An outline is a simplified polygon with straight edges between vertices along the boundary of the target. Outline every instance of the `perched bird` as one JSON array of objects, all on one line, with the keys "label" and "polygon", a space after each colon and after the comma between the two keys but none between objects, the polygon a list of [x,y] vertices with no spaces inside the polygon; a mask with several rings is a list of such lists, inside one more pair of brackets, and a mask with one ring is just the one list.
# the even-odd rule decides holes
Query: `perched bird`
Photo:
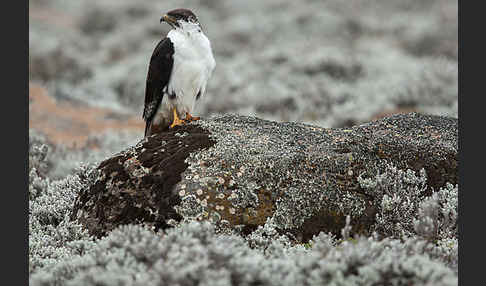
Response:
[{"label": "perched bird", "polygon": [[211,76],[216,64],[212,51],[210,41],[203,32],[202,27],[194,13],[187,9],[176,9],[164,14],[159,23],[165,22],[172,27],[165,38],[160,41],[153,52],[150,61],[146,83],[143,117],[146,123],[145,132],[145,138],[164,129],[200,119],[191,115],[196,103],[205,93],[208,81]]}]

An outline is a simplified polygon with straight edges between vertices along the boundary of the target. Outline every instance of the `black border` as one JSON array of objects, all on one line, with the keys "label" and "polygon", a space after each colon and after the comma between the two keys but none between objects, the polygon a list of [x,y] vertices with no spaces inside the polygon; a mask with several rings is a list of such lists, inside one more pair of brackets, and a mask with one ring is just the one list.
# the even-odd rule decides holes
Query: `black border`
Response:
[{"label": "black border", "polygon": [[463,86],[463,53],[464,49],[462,44],[463,40],[463,35],[461,31],[464,27],[462,22],[463,4],[458,0],[458,78],[458,118],[459,116],[458,125],[459,125],[458,132],[458,157],[459,166],[458,171],[459,182],[458,205],[458,209],[459,213],[458,217],[459,245],[459,263],[458,267],[459,275],[458,274],[459,284],[466,284],[464,280],[465,279],[464,266],[464,246],[463,248],[464,240],[463,241],[464,234],[464,198],[463,194],[464,188],[464,175],[463,168],[464,166],[463,139],[460,135],[464,135],[463,128],[463,121],[464,109],[462,97],[464,93]]},{"label": "black border", "polygon": [[3,196],[0,214],[3,222],[1,234],[4,264],[2,282],[13,285],[27,285],[28,281],[28,147],[28,43],[28,1],[13,1],[2,9],[1,25],[3,65],[2,84],[2,110],[1,117],[3,122],[2,159],[2,179],[6,179],[2,183],[2,192]]},{"label": "black border", "polygon": [[[481,220],[476,219],[482,217],[480,204],[483,204],[483,200],[472,198],[475,187],[480,189],[485,186],[482,184],[474,184],[471,180],[476,177],[481,178],[479,172],[482,168],[473,167],[475,164],[466,164],[466,159],[468,156],[468,152],[474,152],[470,143],[477,140],[467,140],[467,128],[475,128],[469,125],[475,121],[467,120],[472,116],[482,114],[471,110],[475,106],[470,103],[473,96],[482,96],[481,89],[472,88],[470,83],[474,84],[474,74],[479,75],[471,71],[467,79],[469,91],[466,91],[466,84],[465,66],[468,58],[471,61],[480,62],[476,59],[472,48],[478,49],[479,40],[476,36],[469,44],[465,44],[465,38],[467,38],[467,33],[475,35],[475,27],[481,29],[482,25],[478,22],[468,26],[466,21],[471,21],[472,11],[467,11],[465,4],[468,1],[458,1],[458,51],[459,85],[458,95],[459,133],[459,150],[458,154],[459,158],[459,204],[458,202],[459,214],[458,224],[459,232],[459,285],[473,285],[481,277],[475,277],[475,273],[481,273],[482,268],[482,263],[473,263],[470,254],[475,253],[486,253],[478,249],[485,243],[480,240],[481,235],[472,233],[472,231],[481,229]],[[466,57],[465,47],[468,47],[468,57]],[[477,134],[476,138],[479,139],[482,134]],[[480,9],[475,9],[478,13],[482,13]],[[465,100],[466,95],[470,100]],[[470,4],[469,10],[473,9]],[[478,205],[474,206],[473,201]],[[476,105],[477,109],[481,105]],[[478,130],[482,129],[480,125]],[[468,234],[468,228],[471,233]]]},{"label": "black border", "polygon": [[478,179],[485,178],[484,159],[484,152],[483,148],[484,144],[483,134],[485,129],[484,124],[485,120],[482,116],[485,112],[481,102],[485,92],[484,89],[485,75],[483,66],[485,62],[484,53],[486,46],[483,41],[484,35],[482,19],[484,18],[483,11],[476,5],[465,5],[474,2],[464,1],[459,1],[459,33],[458,37],[459,59],[459,162],[459,219],[458,223],[459,229],[459,285],[474,285],[483,280],[484,264],[479,260],[486,252],[485,241],[481,232],[485,226],[484,217],[485,201],[483,197],[485,182]]}]

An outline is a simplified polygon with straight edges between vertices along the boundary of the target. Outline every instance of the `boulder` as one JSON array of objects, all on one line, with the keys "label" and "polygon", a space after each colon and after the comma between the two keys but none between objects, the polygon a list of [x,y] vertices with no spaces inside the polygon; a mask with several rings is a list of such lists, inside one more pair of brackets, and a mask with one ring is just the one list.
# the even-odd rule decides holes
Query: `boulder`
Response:
[{"label": "boulder", "polygon": [[247,234],[271,218],[280,231],[292,234],[301,241],[306,241],[322,231],[339,235],[349,214],[355,233],[369,234],[370,227],[375,221],[377,206],[372,192],[365,191],[358,182],[358,176],[376,176],[390,163],[400,169],[425,170],[427,176],[426,197],[449,183],[458,184],[458,121],[454,118],[411,113],[394,115],[350,128],[327,128],[292,122],[274,122],[246,116],[226,115],[198,121],[145,138],[135,145],[100,163],[98,177],[90,187],[81,191],[75,203],[71,217],[78,220],[94,235],[100,237],[122,224],[144,224],[156,230],[166,228],[182,219],[209,220],[220,226]]}]

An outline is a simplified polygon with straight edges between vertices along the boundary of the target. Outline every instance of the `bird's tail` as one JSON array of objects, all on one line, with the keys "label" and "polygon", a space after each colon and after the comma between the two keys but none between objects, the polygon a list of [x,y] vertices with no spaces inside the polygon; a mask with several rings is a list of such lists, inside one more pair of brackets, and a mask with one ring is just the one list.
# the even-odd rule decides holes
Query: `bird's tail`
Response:
[{"label": "bird's tail", "polygon": [[152,120],[151,122],[151,120],[146,122],[144,137],[146,137],[150,135],[151,135]]}]

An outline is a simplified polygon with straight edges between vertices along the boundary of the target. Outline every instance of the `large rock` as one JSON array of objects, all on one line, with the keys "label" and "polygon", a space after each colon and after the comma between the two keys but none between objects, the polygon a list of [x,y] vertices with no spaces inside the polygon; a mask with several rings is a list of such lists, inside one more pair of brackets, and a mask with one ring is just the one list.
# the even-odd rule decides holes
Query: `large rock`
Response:
[{"label": "large rock", "polygon": [[246,233],[265,223],[271,216],[280,230],[293,234],[301,240],[307,240],[321,231],[339,233],[345,222],[346,215],[350,215],[355,233],[368,233],[375,219],[377,206],[372,194],[363,190],[357,180],[358,175],[373,176],[382,171],[389,162],[400,169],[425,170],[427,174],[427,195],[449,183],[456,184],[458,180],[457,142],[457,119],[411,113],[404,115],[397,115],[346,129],[324,128],[297,123],[278,123],[251,117],[227,115],[175,128],[142,140],[136,145],[102,162],[99,166],[100,173],[95,183],[88,189],[82,191],[76,201],[72,216],[86,226],[93,235],[102,236],[120,224],[140,223],[159,229],[185,218],[211,221]]}]

